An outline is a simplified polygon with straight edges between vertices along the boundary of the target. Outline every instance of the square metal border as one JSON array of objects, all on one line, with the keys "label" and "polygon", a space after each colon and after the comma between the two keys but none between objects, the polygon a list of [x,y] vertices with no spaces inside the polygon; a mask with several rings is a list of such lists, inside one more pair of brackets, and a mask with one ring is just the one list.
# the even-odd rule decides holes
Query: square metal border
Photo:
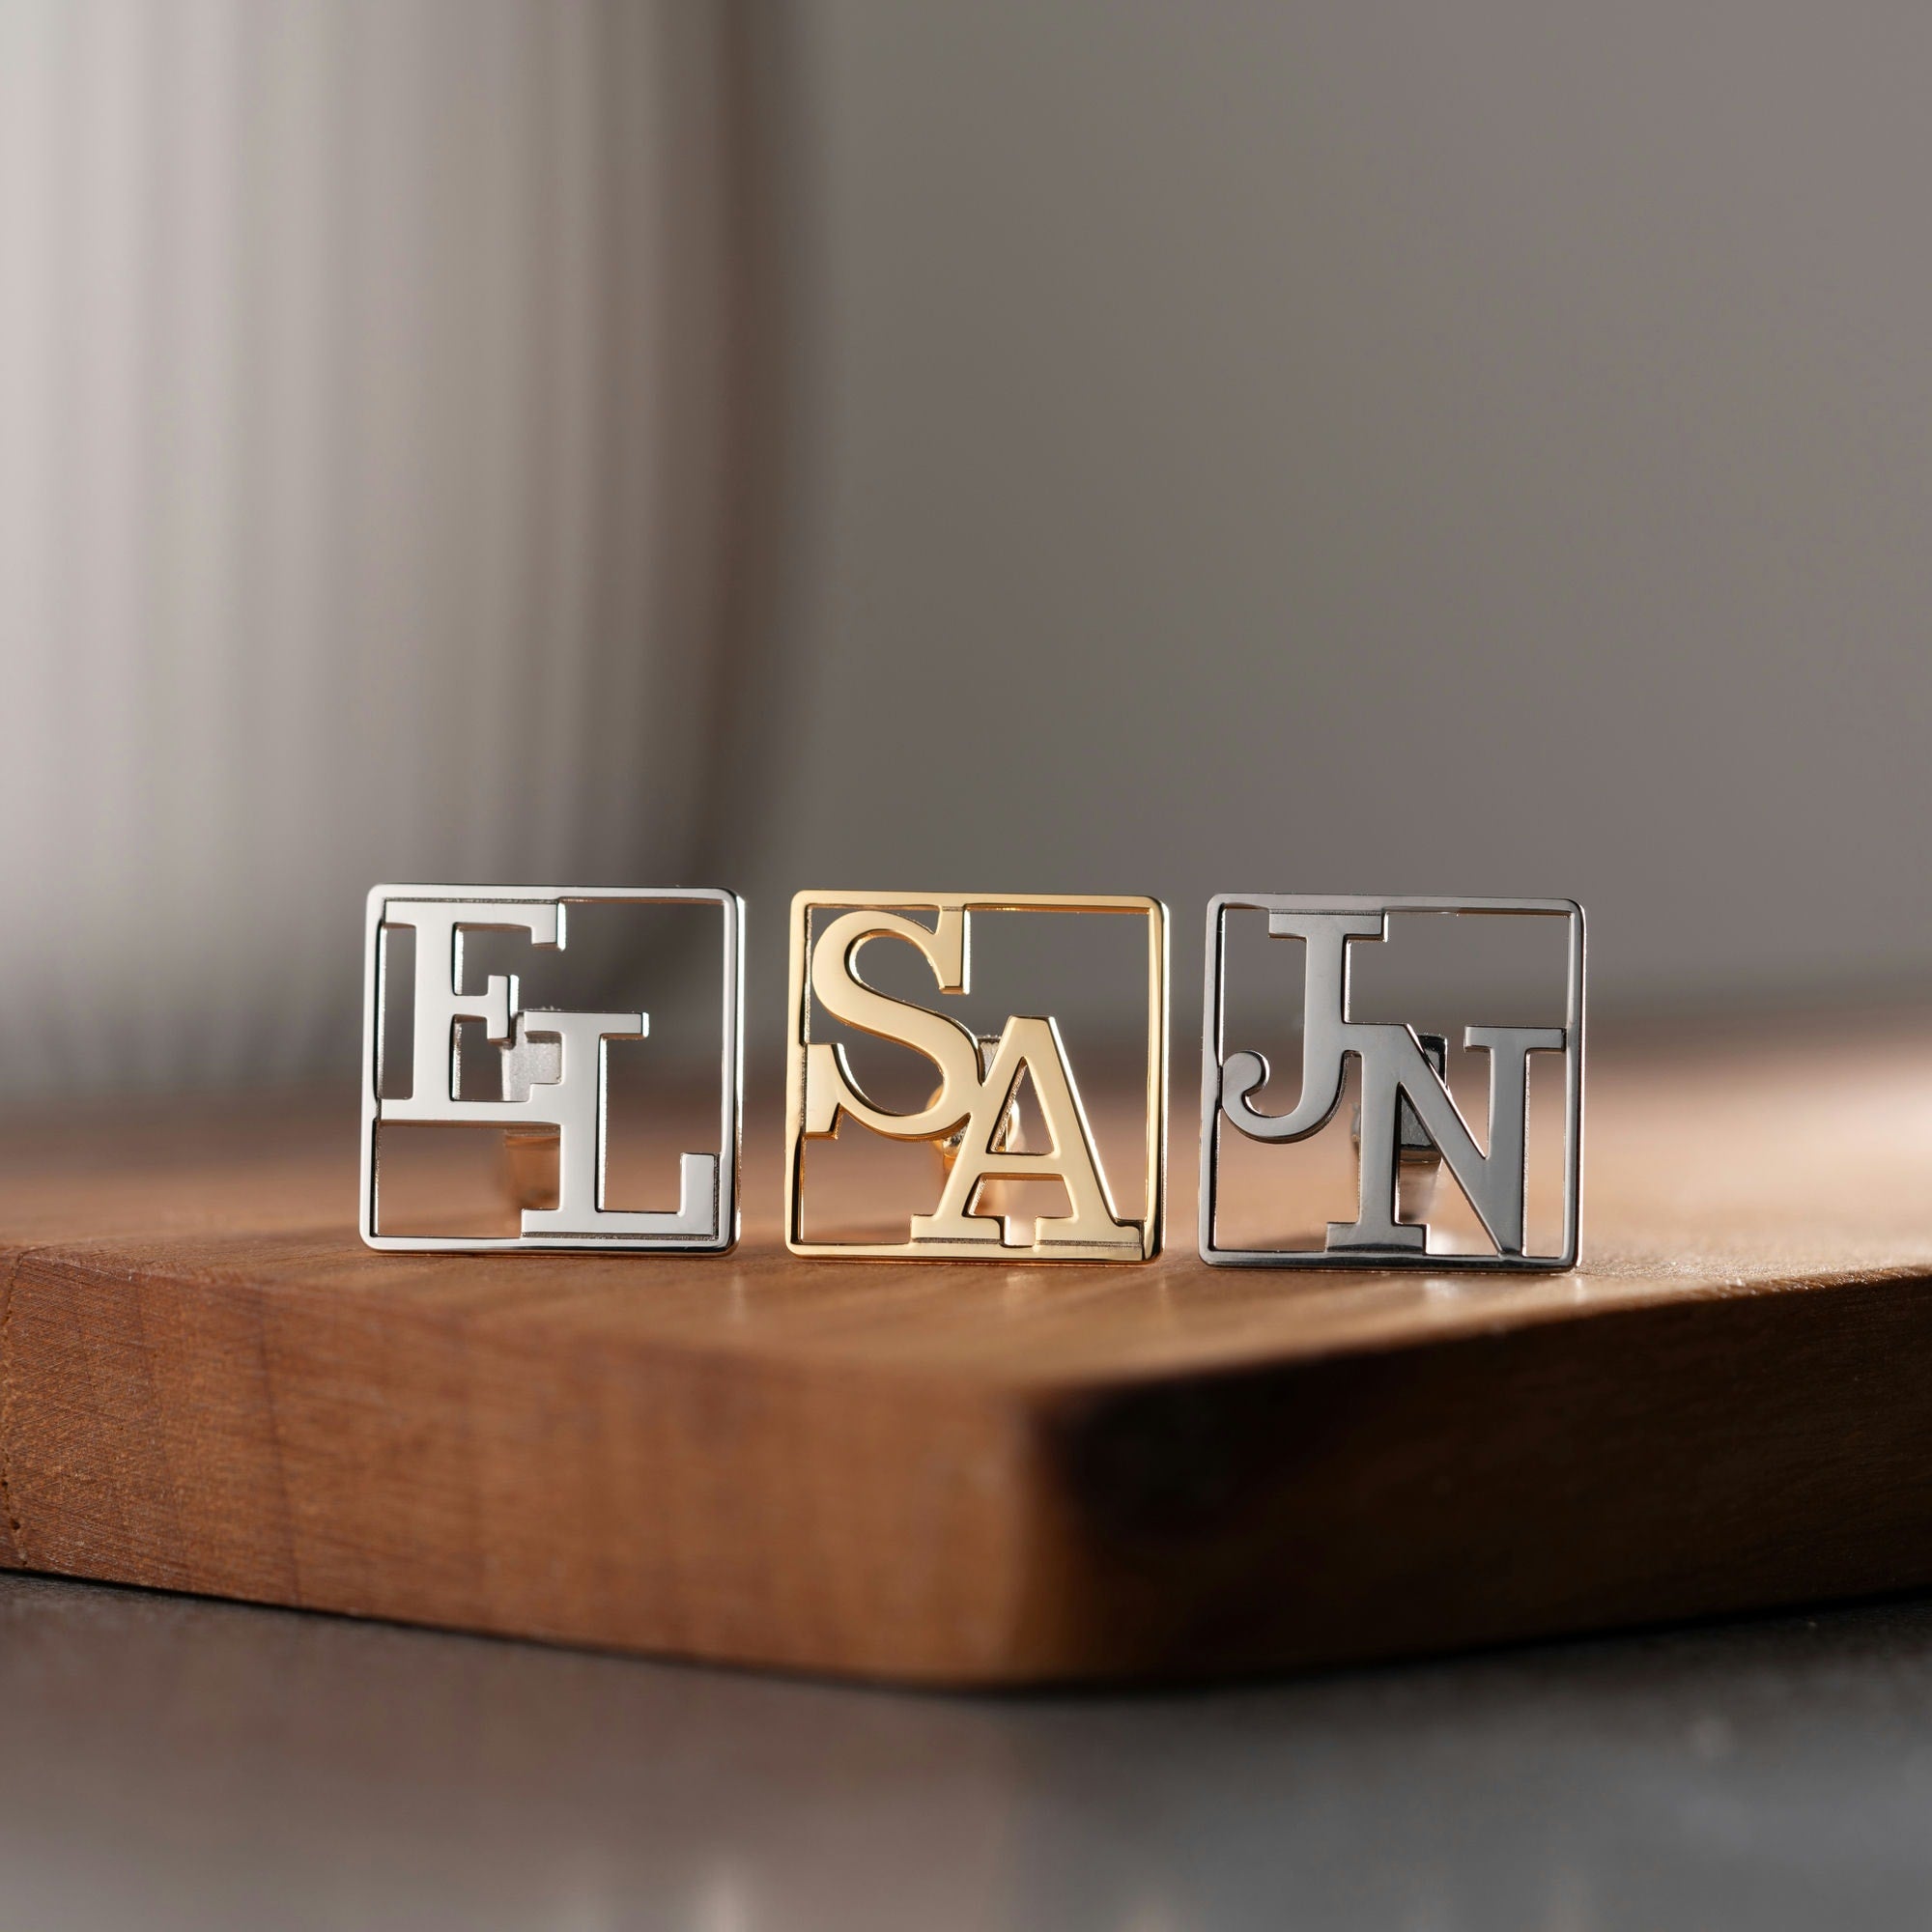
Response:
[{"label": "square metal border", "polygon": [[[1586,919],[1581,905],[1573,899],[1289,895],[1227,893],[1214,895],[1208,903],[1204,986],[1200,1188],[1198,1209],[1198,1251],[1203,1262],[1212,1265],[1395,1272],[1500,1272],[1544,1274],[1566,1271],[1577,1266],[1580,1240]],[[1213,1240],[1218,1174],[1226,913],[1233,909],[1390,914],[1406,912],[1508,916],[1561,916],[1569,922],[1565,1053],[1565,1179],[1563,1245],[1557,1256],[1417,1255],[1412,1261],[1374,1255],[1354,1256],[1320,1250],[1229,1248]]]},{"label": "square metal border", "polygon": [[[476,1252],[571,1252],[722,1255],[731,1251],[739,1239],[742,1187],[744,983],[742,938],[745,908],[738,895],[722,889],[411,885],[391,883],[372,887],[366,901],[364,948],[364,1011],[358,1228],[363,1242],[377,1251],[398,1253]],[[385,907],[391,899],[552,903],[591,902],[716,906],[722,915],[723,987],[718,1235],[710,1240],[628,1236],[565,1237],[383,1236],[377,1233],[379,1085],[384,1011],[384,950],[380,944]]]},{"label": "square metal border", "polygon": [[[792,898],[788,964],[784,1227],[786,1249],[802,1258],[855,1261],[958,1262],[1016,1267],[1038,1265],[1141,1265],[1157,1258],[1163,1245],[1166,1210],[1169,918],[1167,905],[1152,896],[972,893],[870,893],[828,890],[800,892]],[[968,912],[1067,911],[1133,915],[1146,919],[1149,935],[1147,1178],[1141,1256],[1124,1263],[1117,1253],[1036,1256],[1022,1250],[950,1243],[810,1242],[797,1237],[804,1206],[801,1194],[806,1047],[810,1042],[807,942],[811,912],[822,909],[936,913],[953,908]]]}]

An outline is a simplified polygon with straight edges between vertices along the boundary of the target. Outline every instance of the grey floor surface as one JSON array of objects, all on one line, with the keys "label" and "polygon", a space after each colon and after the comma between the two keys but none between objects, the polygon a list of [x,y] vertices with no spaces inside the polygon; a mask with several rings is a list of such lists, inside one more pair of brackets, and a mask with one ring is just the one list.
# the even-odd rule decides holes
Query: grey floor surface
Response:
[{"label": "grey floor surface", "polygon": [[0,1928],[7,1932],[314,1927],[678,1928],[678,1932],[1188,1931],[1256,1927],[1541,1928],[1882,1927],[1932,1925],[1932,1603],[1887,1605],[1206,1692],[982,1700],[869,1691],[642,1662],[25,1577],[0,1577]]}]

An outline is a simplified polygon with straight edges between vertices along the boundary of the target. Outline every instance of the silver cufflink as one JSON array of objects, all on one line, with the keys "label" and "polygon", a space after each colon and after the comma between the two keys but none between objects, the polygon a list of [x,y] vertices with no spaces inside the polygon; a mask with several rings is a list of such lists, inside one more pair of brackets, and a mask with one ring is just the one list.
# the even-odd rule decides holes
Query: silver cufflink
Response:
[{"label": "silver cufflink", "polygon": [[[1573,900],[1321,897],[1232,894],[1214,896],[1208,909],[1203,1057],[1199,1253],[1209,1264],[1261,1266],[1556,1270],[1572,1267],[1577,1257],[1583,1059],[1584,916]],[[1511,916],[1564,923],[1560,984],[1547,989],[1561,1025],[1466,1024],[1460,1044],[1487,1061],[1487,1125],[1478,1133],[1456,1099],[1447,1035],[1424,1033],[1406,1021],[1353,1018],[1350,979],[1360,950],[1389,941],[1391,918],[1406,915]],[[1289,1075],[1286,1106],[1269,1111],[1270,1067],[1264,1054],[1228,1032],[1229,921],[1238,914],[1260,914],[1269,944],[1283,970],[1267,983],[1276,996],[1298,965],[1302,990],[1299,1084]],[[1529,1129],[1532,1063],[1542,1055],[1560,1066],[1561,1105],[1539,1110],[1538,1134]],[[1317,1172],[1290,1185],[1272,1151],[1321,1143]],[[1348,1146],[1341,1141],[1341,1107],[1352,1065],[1357,1093]],[[1531,1228],[1531,1168],[1536,1165],[1547,1229]],[[1311,1207],[1344,1206],[1352,1190],[1355,1214],[1319,1224]],[[1463,1202],[1442,1201],[1436,1185],[1445,1169]],[[1238,1202],[1230,1168],[1239,1163],[1248,1199]],[[1462,1225],[1432,1234],[1431,1216]]]},{"label": "silver cufflink", "polygon": [[[742,1071],[742,904],[732,893],[710,890],[506,888],[386,885],[369,895],[366,934],[360,1205],[361,1237],[380,1250],[630,1250],[723,1252],[737,1239]],[[721,959],[715,1141],[712,1150],[682,1152],[675,1165],[676,1208],[612,1208],[606,1200],[613,1124],[609,1101],[611,1047],[649,1037],[650,1014],[641,1010],[578,1010],[526,1004],[519,974],[475,970],[476,941],[493,933],[531,962],[555,959],[579,933],[624,907],[710,909],[716,916]],[[385,1140],[425,1127],[500,1129],[511,1233],[431,1227],[387,1208],[383,1185]],[[655,1142],[638,1149],[645,1173],[634,1178],[639,1193],[669,1192],[673,1169]]]}]

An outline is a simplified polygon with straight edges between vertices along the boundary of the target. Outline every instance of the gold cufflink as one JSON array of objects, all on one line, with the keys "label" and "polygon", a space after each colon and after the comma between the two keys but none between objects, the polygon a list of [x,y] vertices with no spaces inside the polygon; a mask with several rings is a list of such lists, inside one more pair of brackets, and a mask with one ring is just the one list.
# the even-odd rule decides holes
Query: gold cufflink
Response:
[{"label": "gold cufflink", "polygon": [[[822,1258],[929,1261],[1145,1263],[1160,1251],[1166,1122],[1167,909],[1151,897],[805,892],[793,898],[789,967],[785,1239],[793,1254]],[[1133,969],[1145,979],[1145,1048],[1117,1100],[1110,1092],[1096,1129],[1058,1019],[1050,1014],[1010,1013],[995,1033],[982,1034],[922,999],[971,994],[973,922],[996,915],[1110,915],[1139,950]],[[909,1049],[926,1063],[895,1107],[881,1103],[889,1065],[859,1078],[851,1057],[867,1037]],[[1140,1195],[1122,1208],[1109,1181],[1102,1148],[1115,1151],[1123,1176],[1142,1165]],[[867,965],[914,981],[907,998],[861,976]],[[927,1143],[938,1156],[913,1162],[889,1156],[891,1144]],[[867,1130],[867,1147],[834,1149],[847,1121]],[[1064,1199],[1065,1212],[1037,1212],[1041,1182]],[[1114,1070],[1094,1063],[1096,1082]]]}]

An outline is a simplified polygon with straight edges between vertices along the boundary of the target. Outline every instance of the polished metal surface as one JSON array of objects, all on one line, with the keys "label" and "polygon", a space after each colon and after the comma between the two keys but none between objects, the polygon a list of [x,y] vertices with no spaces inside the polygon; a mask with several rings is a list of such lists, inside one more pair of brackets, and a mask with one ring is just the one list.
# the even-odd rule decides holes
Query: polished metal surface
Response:
[{"label": "polished metal surface", "polygon": [[[737,1239],[742,1102],[742,904],[731,893],[707,889],[498,888],[384,885],[369,894],[366,929],[360,1209],[360,1236],[372,1247],[392,1251],[610,1249],[723,1252]],[[505,928],[527,935],[533,945],[562,949],[567,943],[569,907],[589,904],[713,906],[720,915],[722,961],[722,1045],[719,1074],[721,1152],[681,1155],[679,1208],[666,1211],[612,1210],[605,1207],[607,1040],[647,1037],[650,1016],[643,1012],[588,1012],[525,1008],[515,975],[490,974],[481,992],[464,991],[464,937],[469,931]],[[555,1201],[549,1206],[521,1201],[519,1236],[384,1234],[380,1214],[381,1132],[385,1124],[498,1127],[519,1144],[555,1151]],[[388,934],[400,925],[415,932],[410,1094],[384,1097],[383,1058],[387,1028]],[[479,1020],[500,1062],[500,1097],[462,1098],[459,1024]]]},{"label": "polished metal surface", "polygon": [[[1199,1251],[1205,1261],[1220,1264],[1561,1270],[1575,1265],[1577,1254],[1580,1191],[1585,920],[1580,905],[1562,899],[1316,896],[1223,894],[1208,902],[1204,999]],[[1350,1014],[1350,952],[1354,945],[1385,941],[1392,913],[1561,918],[1570,927],[1562,1027],[1468,1026],[1463,1043],[1488,1055],[1490,1079],[1487,1134],[1480,1143],[1450,1091],[1439,1060],[1409,1024],[1355,1022]],[[1327,1125],[1340,1104],[1350,1056],[1358,1062],[1361,1093],[1356,1127],[1359,1211],[1353,1221],[1329,1223],[1321,1248],[1225,1247],[1216,1237],[1223,1120],[1255,1141],[1280,1143],[1306,1139]],[[1295,1103],[1284,1114],[1262,1113],[1251,1102],[1270,1077],[1264,1055],[1225,1046],[1227,915],[1237,908],[1264,912],[1269,937],[1300,941],[1303,980],[1301,1076]],[[1525,1252],[1526,1133],[1529,1055],[1560,1053],[1564,1066],[1563,1224],[1560,1247],[1552,1253]],[[1419,1142],[1428,1146],[1449,1171],[1494,1246],[1492,1254],[1431,1252],[1427,1223],[1403,1219],[1399,1184],[1405,1167],[1414,1168]]]},{"label": "polished metal surface", "polygon": [[[787,1027],[786,1240],[794,1255],[844,1259],[1141,1263],[1154,1258],[1161,1244],[1165,1119],[1167,919],[1159,901],[1139,896],[803,892],[793,897]],[[972,917],[977,912],[1066,912],[1127,917],[1146,931],[1146,1214],[1138,1221],[1118,1211],[1059,1028],[1052,1015],[1010,1016],[996,1039],[984,1040],[951,1016],[882,994],[859,976],[859,954],[869,943],[890,938],[911,947],[928,967],[940,995],[970,990]],[[806,1236],[805,1143],[834,1137],[847,1119],[893,1140],[931,1142],[944,1156],[944,1179],[933,1212],[911,1215],[904,1241],[823,1240]],[[814,1013],[914,1049],[936,1068],[940,1083],[924,1106],[912,1113],[886,1111],[865,1093],[838,1043],[812,1037]],[[1065,1216],[1022,1216],[994,1212],[980,1194],[986,1183],[1054,1179],[1065,1187],[1069,1210]],[[1012,1138],[1014,1096],[1028,1074],[1043,1119],[1050,1148],[1027,1151]]]},{"label": "polished metal surface", "polygon": [[1923,1925],[1932,1889],[1932,1604],[1904,1604],[1193,1693],[962,1699],[842,1689],[0,1575],[0,1925],[36,1932],[1883,1932]]}]

